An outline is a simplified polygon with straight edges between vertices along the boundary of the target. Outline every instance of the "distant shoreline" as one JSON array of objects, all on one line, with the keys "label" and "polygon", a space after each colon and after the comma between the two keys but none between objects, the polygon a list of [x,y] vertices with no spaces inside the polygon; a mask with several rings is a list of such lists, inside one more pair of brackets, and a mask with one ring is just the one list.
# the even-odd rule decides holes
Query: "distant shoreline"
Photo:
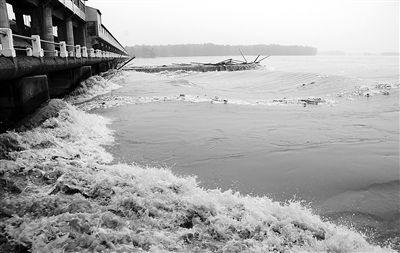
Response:
[{"label": "distant shoreline", "polygon": [[[387,57],[399,57],[400,55],[400,54],[385,54],[381,53],[371,54],[355,53],[335,54],[331,54],[319,53],[315,55],[270,55],[275,57],[278,56],[310,56],[314,57],[314,56],[335,57]],[[174,57],[178,58],[183,57],[181,58],[188,57],[216,57],[214,56],[221,57],[237,57],[238,59],[242,59],[240,54],[233,54],[231,55],[206,55],[184,56],[159,56],[149,57],[132,55],[139,59],[163,58]],[[255,57],[259,55],[253,54],[245,54],[245,57]],[[247,60],[253,60],[253,58],[249,59]]]},{"label": "distant shoreline", "polygon": [[290,45],[278,45],[274,44],[268,45],[220,45],[208,43],[206,44],[191,44],[169,45],[143,45],[127,46],[126,49],[130,55],[134,55],[141,58],[170,57],[183,57],[206,56],[227,56],[240,55],[240,50],[246,55],[272,55],[276,56],[313,55],[317,55],[318,51],[317,48],[308,46]]}]

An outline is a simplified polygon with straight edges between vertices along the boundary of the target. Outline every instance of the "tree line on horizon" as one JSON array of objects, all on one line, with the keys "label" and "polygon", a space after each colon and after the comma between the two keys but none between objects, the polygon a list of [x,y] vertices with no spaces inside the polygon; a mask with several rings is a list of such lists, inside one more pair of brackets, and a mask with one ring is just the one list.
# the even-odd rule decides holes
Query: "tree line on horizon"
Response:
[{"label": "tree line on horizon", "polygon": [[168,45],[143,45],[127,46],[126,49],[130,55],[142,58],[165,57],[197,56],[227,56],[240,55],[240,50],[247,55],[317,55],[317,49],[313,47],[293,45],[276,45],[278,44],[265,45],[261,44],[257,45],[218,45],[210,43],[205,44],[190,44]]}]

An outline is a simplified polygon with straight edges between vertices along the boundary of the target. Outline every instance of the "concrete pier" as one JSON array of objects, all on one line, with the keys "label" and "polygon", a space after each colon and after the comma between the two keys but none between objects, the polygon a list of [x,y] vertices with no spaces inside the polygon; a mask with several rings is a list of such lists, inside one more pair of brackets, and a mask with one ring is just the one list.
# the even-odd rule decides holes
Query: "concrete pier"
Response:
[{"label": "concrete pier", "polygon": [[28,114],[32,112],[39,106],[50,98],[48,84],[48,80],[46,75],[39,75],[35,76],[25,77],[19,79],[0,86],[0,121],[4,122],[9,121],[18,120],[19,116]]},{"label": "concrete pier", "polygon": [[[80,82],[88,78],[93,74],[97,74],[106,71],[124,61],[120,59],[108,62],[103,60],[93,60],[82,61],[72,60],[50,59],[44,58],[45,60],[42,64],[38,58],[36,61],[27,61],[23,64],[24,60],[18,61],[20,65],[26,72],[19,72],[19,74],[30,73],[28,77],[19,77],[9,80],[1,80],[6,75],[0,75],[0,131],[11,125],[19,119],[35,110],[41,104],[51,98],[61,98],[76,88]],[[14,75],[16,73],[9,68],[10,72],[8,74]],[[4,58],[0,57],[0,65],[4,62]],[[33,73],[43,73],[37,76]],[[25,67],[29,65],[33,68]],[[91,64],[89,65],[81,65],[83,64]]]},{"label": "concrete pier", "polygon": [[[75,46],[74,45],[74,38],[73,27],[73,23],[71,19],[72,18],[67,18],[65,22],[66,28],[66,41],[67,45]],[[71,50],[71,48],[68,48],[68,50]]]},{"label": "concrete pier", "polygon": [[[42,20],[43,20],[42,35],[43,39],[47,41],[54,42],[53,28],[52,15],[52,7],[47,4],[42,7],[42,15],[43,13]],[[45,42],[43,46],[45,56],[54,56],[55,47],[56,46],[52,43]]]},{"label": "concrete pier", "polygon": [[42,9],[38,7],[32,10],[31,17],[31,34],[34,35],[40,35],[41,33],[41,21]]},{"label": "concrete pier", "polygon": [[77,39],[76,37],[77,44],[81,45],[85,45],[87,44],[86,37],[87,37],[86,34],[86,24],[79,24],[79,26],[77,28]]},{"label": "concrete pier", "polygon": [[[101,12],[97,9],[86,6],[84,0],[64,1],[14,0],[0,0],[0,132],[21,118],[33,111],[43,103],[51,98],[58,98],[67,94],[78,86],[80,82],[90,77],[93,73],[98,74],[115,67],[128,59],[126,50],[107,29],[101,22]],[[15,15],[16,23],[10,23],[7,4],[10,4]],[[30,28],[24,24],[24,15],[30,16],[31,20]],[[55,34],[54,25],[58,28]]]},{"label": "concrete pier", "polygon": [[49,83],[50,97],[53,98],[60,98],[72,91],[80,82],[88,78],[92,75],[92,71],[91,66],[83,66],[78,68],[72,69],[66,71],[62,71],[54,72],[48,75],[49,79]]}]

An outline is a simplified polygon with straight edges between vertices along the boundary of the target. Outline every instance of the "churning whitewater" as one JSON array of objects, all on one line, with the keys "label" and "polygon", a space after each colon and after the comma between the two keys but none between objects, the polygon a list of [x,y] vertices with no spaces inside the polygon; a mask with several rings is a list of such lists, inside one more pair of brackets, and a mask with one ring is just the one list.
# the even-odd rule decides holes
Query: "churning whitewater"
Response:
[{"label": "churning whitewater", "polygon": [[[34,252],[394,252],[390,247],[378,246],[368,243],[365,236],[348,228],[324,221],[310,209],[295,201],[283,203],[277,202],[269,198],[244,195],[232,190],[208,189],[199,186],[195,177],[175,175],[168,169],[113,162],[113,155],[105,150],[114,144],[115,133],[109,127],[111,120],[87,111],[93,109],[114,107],[118,105],[151,103],[163,101],[185,103],[189,102],[212,103],[235,103],[235,94],[230,98],[221,98],[214,94],[203,96],[183,94],[169,94],[135,98],[110,94],[101,99],[97,97],[123,85],[127,73],[110,73],[114,76],[109,82],[107,77],[96,76],[91,78],[69,97],[64,100],[52,100],[15,130],[0,135],[0,181],[1,185],[0,224],[1,251],[8,252],[26,250]],[[298,107],[320,104],[330,106],[334,103],[332,97],[323,97],[316,93],[314,97],[268,98],[264,100],[245,98],[236,103],[253,105],[288,104]],[[372,86],[379,94],[389,88]],[[358,89],[345,92],[352,94],[367,91]],[[49,115],[49,111],[53,112],[50,118],[39,120],[43,115]],[[193,85],[184,81],[184,85]]]}]

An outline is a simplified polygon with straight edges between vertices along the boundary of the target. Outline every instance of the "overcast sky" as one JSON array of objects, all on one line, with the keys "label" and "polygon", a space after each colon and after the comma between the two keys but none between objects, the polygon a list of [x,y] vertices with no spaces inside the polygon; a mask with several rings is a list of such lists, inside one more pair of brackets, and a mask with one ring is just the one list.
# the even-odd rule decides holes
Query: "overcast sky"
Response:
[{"label": "overcast sky", "polygon": [[399,0],[88,0],[87,5],[100,9],[103,15],[103,23],[116,37],[124,45],[148,44],[155,45],[192,43],[238,44],[264,44],[305,45],[317,47],[319,51],[334,50],[339,50],[358,53],[369,52],[375,53],[393,51],[399,52]]}]

